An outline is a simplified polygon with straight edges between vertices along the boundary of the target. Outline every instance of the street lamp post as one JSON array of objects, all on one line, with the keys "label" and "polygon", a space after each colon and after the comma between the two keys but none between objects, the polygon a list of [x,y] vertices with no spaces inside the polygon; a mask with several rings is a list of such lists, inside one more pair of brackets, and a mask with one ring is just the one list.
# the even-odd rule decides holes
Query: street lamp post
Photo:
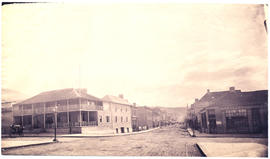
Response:
[{"label": "street lamp post", "polygon": [[59,141],[56,139],[56,129],[57,127],[56,126],[57,122],[56,124],[57,116],[57,104],[54,109],[55,118],[53,119],[55,119],[54,122],[54,130],[55,128],[54,133],[54,137],[53,141],[55,142]]}]

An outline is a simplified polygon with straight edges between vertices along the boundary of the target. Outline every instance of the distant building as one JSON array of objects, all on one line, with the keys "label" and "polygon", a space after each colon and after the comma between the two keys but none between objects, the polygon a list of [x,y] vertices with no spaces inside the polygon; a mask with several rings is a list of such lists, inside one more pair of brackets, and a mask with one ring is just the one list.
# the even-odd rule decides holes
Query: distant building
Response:
[{"label": "distant building", "polygon": [[134,104],[133,102],[133,106],[131,108],[131,112],[132,126],[132,130],[134,131],[138,131],[139,130],[138,127],[138,118],[137,113],[138,109],[135,102]]},{"label": "distant building", "polygon": [[168,125],[168,120],[167,122],[168,117],[166,116],[168,116],[167,112],[163,110],[163,111],[160,112],[161,122],[160,121],[160,126],[164,126]]},{"label": "distant building", "polygon": [[138,122],[137,129],[141,130],[145,130],[148,129],[153,128],[153,118],[152,109],[149,108],[145,106],[141,106],[143,107],[137,107],[137,115],[138,119],[137,117]]},{"label": "distant building", "polygon": [[208,91],[201,99],[196,101],[189,110],[189,118],[196,122],[195,124],[197,129],[203,132],[210,133],[258,133],[267,132],[268,100],[268,91],[266,90],[245,92],[241,92],[241,90],[236,90],[232,86],[228,91],[214,92]]},{"label": "distant building", "polygon": [[69,88],[71,89],[66,89],[50,91],[41,93],[31,98],[25,100],[17,104],[13,105],[13,116],[15,124],[20,124],[24,126],[26,130],[52,131],[51,128],[54,128],[54,122],[59,131],[64,133],[73,132],[79,133],[83,131],[82,128],[89,126],[98,126],[99,121],[98,117],[100,113],[103,109],[103,103],[100,99],[88,94],[86,89],[77,89]]},{"label": "distant building", "polygon": [[[132,132],[132,128],[131,121],[132,123],[131,114],[132,113],[131,110],[132,104],[129,103],[128,100],[124,99],[123,95],[119,95],[119,97],[114,96],[110,95],[106,95],[106,96],[102,98],[103,102],[104,109],[103,113],[105,113],[103,116],[105,117],[106,114],[106,118],[103,118],[107,121],[110,121],[112,125],[112,129],[114,130],[114,133],[128,133]],[[99,116],[100,119],[103,117]]]},{"label": "distant building", "polygon": [[161,124],[162,117],[161,116],[161,110],[158,108],[154,108],[152,109],[153,121],[153,127],[159,127]]},{"label": "distant building", "polygon": [[16,103],[17,102],[14,102],[2,101],[1,106],[1,130],[2,134],[8,133],[9,131],[9,126],[13,123],[12,110],[12,105]]}]

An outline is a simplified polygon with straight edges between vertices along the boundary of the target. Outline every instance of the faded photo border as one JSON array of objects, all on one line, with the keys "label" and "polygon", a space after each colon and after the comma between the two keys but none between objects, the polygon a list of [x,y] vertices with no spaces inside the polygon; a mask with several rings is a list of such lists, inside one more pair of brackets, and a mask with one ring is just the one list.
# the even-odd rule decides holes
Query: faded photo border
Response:
[{"label": "faded photo border", "polygon": [[[131,0],[126,1],[122,0],[107,0],[97,1],[93,0],[87,1],[82,0],[76,1],[73,0],[69,1],[60,1],[56,0],[56,1],[49,0],[45,2],[46,1],[16,1],[17,2],[21,4],[21,2],[30,3],[30,2],[34,5],[40,3],[51,3],[56,3],[63,4],[67,3],[76,5],[82,3],[87,3],[88,5],[95,4],[100,4],[104,5],[112,3],[122,4],[125,3],[131,4],[134,3],[141,4],[139,3],[145,4],[149,3],[150,4],[178,4],[182,3],[189,4],[201,4],[199,3],[208,4],[224,4],[222,3],[229,4],[269,4],[269,1],[240,0],[234,1],[228,0],[230,1],[220,1],[212,0],[208,1],[204,0],[202,1],[198,1],[190,0],[192,1],[184,0],[170,0],[166,1],[158,0],[137,0],[139,1]],[[1,153],[1,157],[6,158],[34,158],[38,157],[44,158],[42,157],[59,158],[83,158],[87,157],[94,158],[118,158],[119,156],[62,156],[16,156],[2,155]],[[3,66],[3,55],[6,53],[3,53],[3,45],[1,48],[1,88],[3,88],[5,70]],[[194,74],[190,74],[186,77],[191,79],[198,78],[198,76],[208,76],[208,74],[200,74],[200,72],[195,72]],[[263,84],[267,83],[267,88],[268,90],[269,74],[269,62],[267,64],[267,77],[265,82],[265,79],[261,80]],[[80,86],[86,84],[82,82],[80,85],[76,85],[80,79],[75,79],[69,83],[73,86]],[[251,70],[239,70],[238,74],[243,74]],[[256,63],[251,62],[249,58],[246,58],[248,64],[250,62],[251,65],[256,65]],[[135,157],[133,156],[120,156],[122,158],[126,158],[130,159]],[[156,91],[156,89],[147,88],[143,91]],[[14,1],[2,1],[3,4],[13,3]],[[224,55],[224,59],[228,60],[233,57],[225,56]],[[151,158],[153,157],[147,156],[137,157],[140,158]],[[77,70],[72,70],[72,75],[75,75]],[[3,34],[1,31],[1,41],[4,39]],[[193,98],[182,99],[190,101],[194,99]],[[268,62],[269,58],[268,52],[266,57]],[[193,59],[186,58],[185,60],[189,60],[192,62]],[[156,156],[152,156],[155,158],[160,158],[162,157]],[[1,12],[1,18],[2,16],[2,9],[3,5],[2,3]],[[139,96],[137,97],[143,101],[142,97]],[[164,78],[162,82],[164,82],[168,79]],[[215,79],[210,79],[206,78],[206,80],[217,80]],[[171,90],[171,88],[165,88],[165,90]],[[223,76],[220,74],[215,74],[218,76]],[[35,93],[41,92],[39,89]],[[103,93],[98,91],[99,95]],[[73,55],[72,55],[74,59],[77,58]],[[1,30],[3,30],[2,27],[2,22],[1,25]],[[86,55],[82,55],[83,59]],[[128,71],[126,75],[130,75]],[[246,83],[251,85],[254,83]],[[135,77],[134,81],[138,80],[136,78]],[[183,92],[175,92],[178,93],[185,93]],[[1,90],[1,97],[3,95]],[[268,112],[268,119],[270,117]],[[99,70],[104,71],[102,68]],[[213,157],[216,158],[222,158],[220,157]],[[269,40],[267,45],[269,46]],[[267,49],[269,53],[269,47]],[[49,56],[47,60],[51,58]],[[157,59],[161,61],[163,59]],[[21,86],[21,83],[17,84]],[[153,101],[149,101],[150,104]],[[177,103],[171,103],[172,105]],[[268,129],[269,127],[269,121],[268,123]],[[170,156],[165,158],[171,158]],[[173,85],[177,88],[178,86]],[[176,77],[172,75],[171,77]],[[159,77],[158,75],[154,77]],[[183,87],[178,87],[183,89]],[[162,89],[161,87],[157,89]],[[132,99],[133,101],[137,99]],[[191,156],[187,158],[192,158]],[[46,69],[44,68],[43,72]],[[221,90],[224,87],[222,86]],[[147,85],[147,81],[145,84]],[[230,86],[229,82],[228,86]],[[180,156],[176,158],[180,158]],[[137,60],[139,59],[134,58]],[[53,67],[49,68],[52,69]],[[263,86],[259,87],[262,88]],[[67,44],[73,44],[72,43]],[[256,88],[256,86],[253,87]],[[198,94],[201,95],[201,93]],[[269,151],[268,154],[269,157]],[[81,50],[84,51],[86,50]],[[103,50],[106,51],[108,50]],[[24,55],[19,55],[22,56]],[[26,58],[28,57],[23,57]],[[101,58],[103,57],[98,57]],[[175,59],[170,59],[173,60]],[[200,85],[195,85],[198,86]],[[172,156],[175,157],[177,156]],[[268,26],[269,29],[269,25]],[[226,87],[227,88],[227,84]]]}]

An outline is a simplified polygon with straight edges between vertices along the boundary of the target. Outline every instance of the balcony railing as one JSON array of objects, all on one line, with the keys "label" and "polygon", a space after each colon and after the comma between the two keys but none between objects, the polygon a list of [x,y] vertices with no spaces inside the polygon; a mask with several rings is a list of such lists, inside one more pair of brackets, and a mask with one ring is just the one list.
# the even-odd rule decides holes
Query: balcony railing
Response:
[{"label": "balcony railing", "polygon": [[46,107],[46,113],[54,113],[55,109],[55,107]]},{"label": "balcony railing", "polygon": [[103,110],[103,106],[101,106],[97,105],[96,108],[96,110]]},{"label": "balcony railing", "polygon": [[[81,124],[81,126],[97,126],[97,124],[98,126],[97,121],[92,121],[86,122],[88,121],[83,121]],[[80,126],[80,122],[70,122],[70,127],[79,127]]]},{"label": "balcony railing", "polygon": [[81,126],[97,126],[97,124],[98,126],[97,121],[88,121],[90,122],[83,121]]},{"label": "balcony railing", "polygon": [[[81,107],[81,109],[88,110],[103,110],[103,106],[94,105],[82,104]],[[77,111],[79,109],[79,105],[77,105],[76,109],[77,107]],[[71,111],[71,106],[70,109]]]},{"label": "balcony railing", "polygon": [[24,109],[23,112],[24,115],[32,115],[32,109]]},{"label": "balcony railing", "polygon": [[13,110],[13,116],[21,116],[22,114],[21,110]]},{"label": "balcony railing", "polygon": [[58,122],[57,125],[57,127],[61,128],[59,127],[64,128],[70,127],[69,126],[69,124],[68,123],[64,123]]},{"label": "balcony railing", "polygon": [[69,111],[76,111],[80,109],[80,105],[76,104],[77,105],[69,105]]},{"label": "balcony railing", "polygon": [[57,109],[58,112],[66,112],[67,110],[67,105],[60,105],[62,106],[58,106]]},{"label": "balcony railing", "polygon": [[89,110],[95,110],[95,105],[82,104],[81,107],[82,109]]},{"label": "balcony railing", "polygon": [[35,108],[34,111],[35,114],[43,114],[44,112],[44,108]]}]

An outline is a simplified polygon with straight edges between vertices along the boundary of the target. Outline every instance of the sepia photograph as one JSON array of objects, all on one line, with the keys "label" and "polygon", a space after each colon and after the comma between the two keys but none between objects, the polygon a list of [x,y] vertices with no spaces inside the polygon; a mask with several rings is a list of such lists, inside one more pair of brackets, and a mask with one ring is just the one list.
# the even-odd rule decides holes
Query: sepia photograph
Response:
[{"label": "sepia photograph", "polygon": [[112,156],[167,157],[268,157],[268,7],[267,3],[188,3],[172,2],[168,3],[152,2],[66,2],[1,2],[1,24],[2,28],[1,49],[1,157],[54,156],[97,156],[108,157]]}]

